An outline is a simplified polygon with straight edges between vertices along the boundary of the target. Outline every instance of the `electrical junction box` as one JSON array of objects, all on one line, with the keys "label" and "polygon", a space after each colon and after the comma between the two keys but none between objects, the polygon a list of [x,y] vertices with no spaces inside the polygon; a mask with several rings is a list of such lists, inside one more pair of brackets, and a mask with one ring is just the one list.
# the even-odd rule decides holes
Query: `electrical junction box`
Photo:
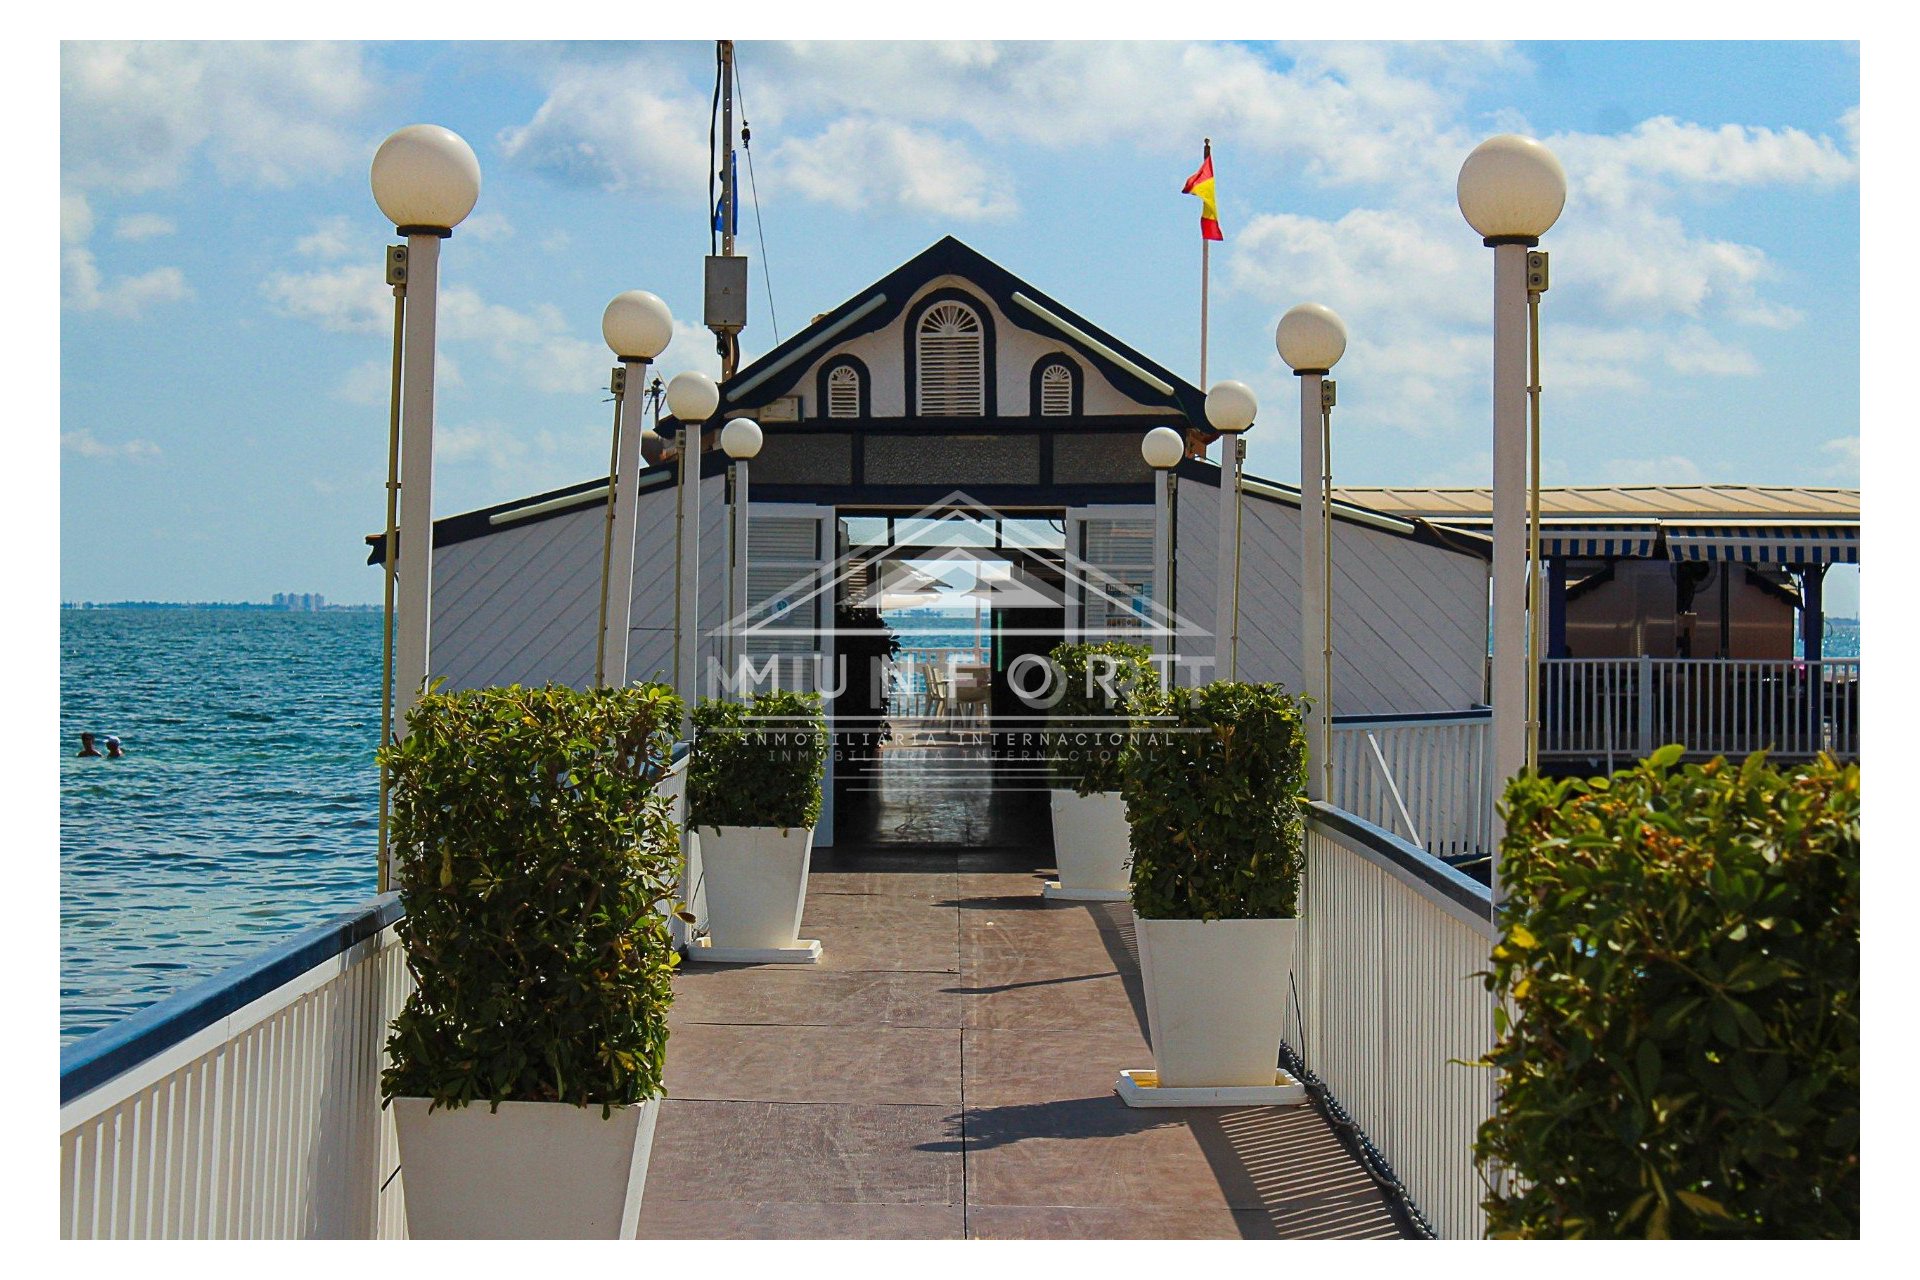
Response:
[{"label": "electrical junction box", "polygon": [[745,327],[747,322],[748,259],[741,255],[727,256],[708,256],[705,261],[705,326],[717,332],[737,332]]}]

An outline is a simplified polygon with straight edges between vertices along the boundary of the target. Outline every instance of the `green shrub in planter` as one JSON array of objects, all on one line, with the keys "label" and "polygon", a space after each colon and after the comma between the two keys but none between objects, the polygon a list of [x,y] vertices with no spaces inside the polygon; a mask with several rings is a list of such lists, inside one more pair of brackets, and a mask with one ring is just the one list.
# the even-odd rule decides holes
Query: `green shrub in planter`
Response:
[{"label": "green shrub in planter", "polygon": [[1516,1184],[1487,1200],[1491,1230],[1501,1235],[1833,1237],[1859,1233],[1859,773],[1829,760],[1780,771],[1760,756],[1675,769],[1681,749],[1672,745],[1631,770],[1591,781],[1518,779],[1509,787],[1501,879],[1507,895],[1488,985],[1512,1011],[1495,1013],[1500,1039],[1488,1061],[1500,1071],[1500,1107],[1480,1131],[1477,1156],[1512,1171]]},{"label": "green shrub in planter", "polygon": [[1304,701],[1273,685],[1221,681],[1197,689],[1173,688],[1142,709],[1165,719],[1137,727],[1121,765],[1132,849],[1132,909],[1143,919],[1242,919],[1296,916],[1305,837],[1301,800],[1306,778]]},{"label": "green shrub in planter", "polygon": [[612,1107],[659,1095],[675,954],[658,903],[674,894],[680,850],[668,800],[654,794],[680,719],[681,702],[664,684],[582,691],[553,685],[430,693],[408,713],[408,736],[381,752],[392,776],[392,852],[405,914],[396,927],[418,986],[392,1025],[383,1095],[431,1098],[438,1107],[531,1100]]},{"label": "green shrub in planter", "polygon": [[1160,689],[1150,647],[1118,641],[1057,645],[1049,655],[1056,679],[1061,681],[1062,696],[1049,713],[1049,767],[1054,787],[1084,796],[1120,790],[1127,725],[1118,720],[1152,704]]},{"label": "green shrub in planter", "polygon": [[784,829],[812,827],[820,815],[824,770],[829,746],[820,697],[817,693],[774,692],[754,694],[749,703],[717,699],[702,700],[694,710],[695,742],[688,773],[689,824],[696,827],[775,827]]}]

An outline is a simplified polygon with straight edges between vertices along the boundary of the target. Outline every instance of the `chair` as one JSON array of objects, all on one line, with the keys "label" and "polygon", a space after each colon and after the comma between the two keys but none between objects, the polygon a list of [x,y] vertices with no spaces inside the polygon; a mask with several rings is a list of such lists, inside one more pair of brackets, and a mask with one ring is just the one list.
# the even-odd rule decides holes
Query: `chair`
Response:
[{"label": "chair", "polygon": [[953,697],[956,707],[966,713],[969,718],[984,719],[988,708],[991,691],[991,667],[985,663],[956,666]]},{"label": "chair", "polygon": [[928,663],[922,670],[927,692],[927,705],[925,714],[929,718],[943,718],[948,714],[953,694],[942,665]]}]

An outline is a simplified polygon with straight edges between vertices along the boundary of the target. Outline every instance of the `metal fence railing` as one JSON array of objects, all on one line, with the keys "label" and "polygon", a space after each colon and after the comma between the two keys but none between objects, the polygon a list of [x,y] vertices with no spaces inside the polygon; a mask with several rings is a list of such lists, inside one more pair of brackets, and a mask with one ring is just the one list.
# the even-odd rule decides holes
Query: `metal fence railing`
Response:
[{"label": "metal fence railing", "polygon": [[1315,803],[1308,818],[1300,951],[1301,1022],[1289,1044],[1389,1163],[1413,1203],[1442,1239],[1484,1236],[1484,1186],[1471,1152],[1478,1128],[1494,1111],[1495,1073],[1470,1065],[1494,1045],[1493,998],[1477,975],[1487,968],[1493,936],[1490,890],[1405,840],[1326,803]]},{"label": "metal fence railing", "polygon": [[1541,751],[1544,756],[1576,756],[1603,761],[1609,769],[1668,743],[1682,743],[1691,755],[1743,756],[1759,749],[1790,757],[1808,757],[1823,751],[1843,759],[1859,758],[1859,658],[1819,660],[1663,659],[1557,659],[1541,664]]}]

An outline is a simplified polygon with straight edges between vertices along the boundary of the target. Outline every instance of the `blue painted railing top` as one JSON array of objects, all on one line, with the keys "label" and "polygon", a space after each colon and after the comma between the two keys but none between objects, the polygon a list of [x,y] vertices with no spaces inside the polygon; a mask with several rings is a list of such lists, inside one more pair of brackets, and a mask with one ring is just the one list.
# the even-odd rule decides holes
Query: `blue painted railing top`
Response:
[{"label": "blue painted railing top", "polygon": [[1439,858],[1380,827],[1326,802],[1315,802],[1310,805],[1311,819],[1348,838],[1369,858],[1408,874],[1431,896],[1475,917],[1477,921],[1491,921],[1492,897],[1490,888],[1446,863]]},{"label": "blue painted railing top", "polygon": [[386,928],[403,916],[398,892],[378,896],[350,912],[300,932],[250,960],[165,999],[119,1023],[62,1048],[60,1098],[62,1106],[171,1047]]},{"label": "blue painted railing top", "polygon": [[1491,719],[1491,707],[1477,705],[1463,710],[1378,714],[1362,713],[1331,716],[1332,727],[1374,726],[1457,720],[1470,721]]}]

